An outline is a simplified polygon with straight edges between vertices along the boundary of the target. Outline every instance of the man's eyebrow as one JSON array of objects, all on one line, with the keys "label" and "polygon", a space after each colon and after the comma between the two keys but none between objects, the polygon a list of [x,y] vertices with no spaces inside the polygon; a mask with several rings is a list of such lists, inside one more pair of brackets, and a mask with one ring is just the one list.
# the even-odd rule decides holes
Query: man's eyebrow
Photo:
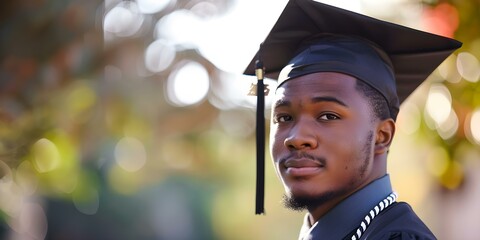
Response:
[{"label": "man's eyebrow", "polygon": [[348,107],[348,105],[342,101],[337,98],[329,96],[321,96],[317,97],[313,97],[311,100],[312,103],[325,102],[333,102],[343,106]]},{"label": "man's eyebrow", "polygon": [[275,107],[273,108],[286,107],[291,106],[291,102],[287,100],[281,99],[280,99],[276,101],[273,106]]},{"label": "man's eyebrow", "polygon": [[[320,96],[311,98],[311,103],[328,102],[332,102],[343,106],[348,107],[348,105],[342,101],[337,98],[329,96]],[[274,108],[285,107],[287,107],[291,106],[291,101],[283,99],[278,99],[273,105]]]}]

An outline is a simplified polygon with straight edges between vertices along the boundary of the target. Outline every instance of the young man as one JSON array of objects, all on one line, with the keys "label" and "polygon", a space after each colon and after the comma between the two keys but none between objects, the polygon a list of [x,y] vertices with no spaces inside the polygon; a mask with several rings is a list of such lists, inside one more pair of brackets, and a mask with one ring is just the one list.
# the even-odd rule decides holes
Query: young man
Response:
[{"label": "young man", "polygon": [[265,65],[266,75],[277,78],[279,82],[272,107],[270,147],[275,169],[285,188],[285,205],[291,209],[308,211],[300,235],[300,239],[435,239],[434,235],[418,217],[407,203],[397,203],[387,172],[387,157],[389,148],[395,133],[395,122],[401,102],[452,52],[462,45],[457,41],[371,18],[309,0],[291,0],[261,47],[259,52],[247,69],[245,74],[254,74],[254,60],[261,58]]}]

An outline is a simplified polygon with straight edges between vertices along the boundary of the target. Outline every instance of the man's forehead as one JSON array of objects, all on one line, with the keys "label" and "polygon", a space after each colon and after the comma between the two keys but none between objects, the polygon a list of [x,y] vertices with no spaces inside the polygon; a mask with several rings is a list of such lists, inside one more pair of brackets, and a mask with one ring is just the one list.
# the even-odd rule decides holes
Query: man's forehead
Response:
[{"label": "man's forehead", "polygon": [[364,96],[360,94],[356,86],[358,80],[347,75],[342,76],[338,74],[338,78],[332,77],[322,77],[312,76],[314,79],[308,77],[304,77],[287,82],[276,90],[273,107],[285,106],[289,106],[293,103],[297,104],[302,103],[318,103],[322,102],[327,103],[334,103],[346,106],[350,105],[349,102],[356,101],[364,101]]},{"label": "man's forehead", "polygon": [[320,91],[324,92],[329,91],[336,91],[347,90],[355,86],[358,80],[354,77],[346,74],[334,72],[317,72],[315,73],[307,74],[285,82],[278,87],[275,94],[280,94],[282,95],[289,94],[293,91],[300,91],[302,90],[310,92],[311,91]]}]

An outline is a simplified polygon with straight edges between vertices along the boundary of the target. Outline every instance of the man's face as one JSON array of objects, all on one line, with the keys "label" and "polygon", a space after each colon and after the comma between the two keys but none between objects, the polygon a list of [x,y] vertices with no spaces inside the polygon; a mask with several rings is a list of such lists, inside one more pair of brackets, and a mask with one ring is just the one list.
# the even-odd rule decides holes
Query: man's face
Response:
[{"label": "man's face", "polygon": [[357,79],[344,74],[327,72],[306,75],[286,82],[276,90],[275,100],[272,110],[271,137],[271,152],[277,174],[281,179],[285,188],[287,198],[299,200],[301,204],[295,208],[309,208],[328,202],[338,202],[378,177],[373,171],[373,152],[375,141],[375,120],[368,104],[368,100],[355,89]]}]

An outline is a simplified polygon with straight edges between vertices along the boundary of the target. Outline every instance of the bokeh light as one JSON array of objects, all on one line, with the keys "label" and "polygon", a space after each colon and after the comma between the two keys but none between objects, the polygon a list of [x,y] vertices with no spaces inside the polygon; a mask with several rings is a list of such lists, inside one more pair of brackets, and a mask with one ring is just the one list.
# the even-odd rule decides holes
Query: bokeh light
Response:
[{"label": "bokeh light", "polygon": [[[225,72],[241,74],[245,70],[246,66],[258,50],[260,44],[268,33],[283,9],[287,1],[271,0],[266,1],[248,0],[234,1],[228,13],[205,19],[194,26],[199,28],[200,33],[195,36],[195,42],[201,54],[210,61],[218,68]],[[234,46],[240,40],[242,47]],[[249,16],[245,18],[245,13]]]},{"label": "bokeh light", "polygon": [[105,14],[103,25],[104,32],[115,34],[116,36],[125,37],[131,36],[137,33],[140,29],[144,21],[143,15],[141,14],[136,2],[130,1],[122,1]]},{"label": "bokeh light", "polygon": [[163,10],[164,9],[168,6],[173,4],[177,1],[173,0],[136,0],[140,12],[147,14],[151,14],[156,13]]},{"label": "bokeh light", "polygon": [[428,116],[434,121],[435,125],[433,128],[436,129],[440,125],[444,123],[448,120],[452,110],[451,105],[451,96],[449,90],[444,85],[440,84],[435,84],[430,87],[427,99],[425,109]]},{"label": "bokeh light", "polygon": [[429,90],[425,108],[425,120],[428,126],[432,129],[436,129],[440,137],[445,140],[452,138],[456,133],[459,127],[459,121],[457,116],[452,106],[452,98],[450,92],[446,86],[442,84],[433,84]]},{"label": "bokeh light", "polygon": [[2,196],[0,199],[0,209],[6,214],[12,216],[18,215],[21,207],[20,205],[22,196],[20,192],[15,189],[16,184],[13,180],[13,175],[12,171],[7,164],[0,160],[0,170],[2,175],[0,179],[0,196]]},{"label": "bokeh light", "polygon": [[164,39],[170,42],[180,45],[196,45],[197,39],[201,36],[205,34],[202,27],[201,22],[196,15],[191,12],[187,10],[180,10],[171,13],[163,17],[156,23],[154,31],[155,38],[160,39]]},{"label": "bokeh light", "polygon": [[30,161],[22,161],[18,167],[17,168],[15,174],[15,180],[26,196],[31,196],[37,191],[39,183],[38,179],[36,177],[36,172]]},{"label": "bokeh light", "polygon": [[178,69],[173,73],[169,76],[167,84],[167,93],[168,99],[173,105],[178,106],[185,106],[197,104],[205,98],[209,90],[210,84],[210,80],[209,75],[205,68],[200,64],[196,62],[191,61],[189,62],[180,63]]},{"label": "bokeh light", "polygon": [[470,82],[476,82],[479,80],[480,76],[480,64],[477,58],[472,54],[468,52],[462,52],[458,54],[457,59],[457,67],[460,74],[464,79]]},{"label": "bokeh light", "polygon": [[127,171],[133,172],[137,171],[142,168],[145,164],[147,158],[145,148],[142,142],[135,138],[131,137],[125,137],[120,139],[117,144],[115,148],[115,159],[118,165]]},{"label": "bokeh light", "polygon": [[176,55],[176,51],[174,47],[170,44],[163,40],[156,40],[147,47],[145,51],[145,64],[147,69],[155,73],[163,71],[169,67],[172,63]]},{"label": "bokeh light", "polygon": [[449,115],[447,119],[440,124],[438,126],[437,131],[439,135],[442,139],[447,140],[453,137],[456,133],[458,129],[459,125],[459,121],[455,111],[451,110]]},{"label": "bokeh light", "polygon": [[203,1],[197,3],[193,6],[189,10],[197,16],[203,19],[207,19],[217,15],[221,14],[220,11],[219,7],[213,2],[208,2],[210,1],[204,2]]},{"label": "bokeh light", "polygon": [[476,144],[480,145],[480,108],[477,108],[472,112],[470,122],[470,134],[466,134],[469,135],[470,135],[472,139]]},{"label": "bokeh light", "polygon": [[424,28],[428,30],[433,33],[448,37],[453,37],[456,29],[458,28],[459,22],[459,14],[456,8],[452,5],[448,3],[441,3],[436,6],[425,10],[423,19]]},{"label": "bokeh light", "polygon": [[60,162],[60,158],[58,150],[56,145],[52,142],[45,138],[38,140],[34,145],[34,160],[35,166],[38,171],[42,173],[51,171],[55,169],[59,166]]},{"label": "bokeh light", "polygon": [[456,54],[452,54],[437,68],[440,76],[447,81],[451,83],[458,83],[462,81],[462,76],[459,74],[457,66],[457,59]]},{"label": "bokeh light", "polygon": [[17,221],[12,222],[10,226],[16,231],[12,235],[12,239],[44,239],[47,233],[48,225],[46,214],[43,208],[40,204],[36,203],[24,202],[22,205],[21,213],[19,214],[18,218],[14,219]]}]

